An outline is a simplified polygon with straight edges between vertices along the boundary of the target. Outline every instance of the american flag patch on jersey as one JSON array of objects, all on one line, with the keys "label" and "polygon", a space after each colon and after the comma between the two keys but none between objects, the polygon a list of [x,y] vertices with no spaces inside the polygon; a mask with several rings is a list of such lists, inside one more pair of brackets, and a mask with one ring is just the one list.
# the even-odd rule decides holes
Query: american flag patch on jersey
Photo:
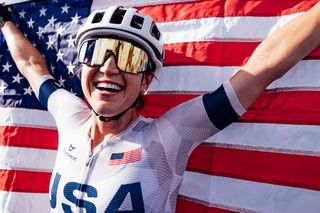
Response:
[{"label": "american flag patch on jersey", "polygon": [[136,162],[141,160],[142,148],[138,148],[138,149],[131,150],[126,152],[118,153],[113,153],[110,158],[108,165],[119,165],[131,163]]}]

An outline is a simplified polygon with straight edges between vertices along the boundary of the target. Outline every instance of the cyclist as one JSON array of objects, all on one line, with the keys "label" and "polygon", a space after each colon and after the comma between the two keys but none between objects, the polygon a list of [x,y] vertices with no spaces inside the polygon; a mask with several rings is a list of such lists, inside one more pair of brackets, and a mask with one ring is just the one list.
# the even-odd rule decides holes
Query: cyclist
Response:
[{"label": "cyclist", "polygon": [[59,147],[50,185],[50,203],[52,212],[116,212],[121,211],[144,212],[174,212],[178,192],[189,155],[196,146],[231,123],[237,120],[272,81],[280,77],[319,44],[320,32],[320,2],[317,5],[282,28],[261,43],[247,63],[232,76],[229,81],[225,82],[215,91],[196,98],[174,108],[157,119],[149,119],[139,116],[136,109],[153,78],[156,71],[160,69],[163,63],[163,46],[161,34],[150,17],[142,15],[132,8],[112,7],[91,13],[86,22],[79,30],[76,39],[79,60],[82,64],[81,79],[82,88],[89,107],[80,99],[55,84],[41,55],[15,26],[5,8],[1,8],[0,26],[8,45],[10,52],[20,71],[27,79],[42,104],[50,111],[57,123],[59,134]]}]

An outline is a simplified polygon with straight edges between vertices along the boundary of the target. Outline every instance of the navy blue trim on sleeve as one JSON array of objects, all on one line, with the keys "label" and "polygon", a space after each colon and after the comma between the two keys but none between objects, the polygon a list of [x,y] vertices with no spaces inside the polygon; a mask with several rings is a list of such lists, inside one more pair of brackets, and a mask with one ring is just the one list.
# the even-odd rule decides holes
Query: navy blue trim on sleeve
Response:
[{"label": "navy blue trim on sleeve", "polygon": [[204,102],[205,109],[211,121],[214,125],[214,126],[220,130],[221,130],[226,127],[230,124],[235,121],[239,118],[239,116],[233,108],[228,98],[223,86],[221,85],[218,89],[211,93],[205,94],[203,97],[203,104]]},{"label": "navy blue trim on sleeve", "polygon": [[55,83],[54,79],[49,79],[45,81],[41,84],[41,85],[39,89],[39,100],[43,107],[46,107],[44,108],[48,109],[48,100],[51,94],[59,88]]}]

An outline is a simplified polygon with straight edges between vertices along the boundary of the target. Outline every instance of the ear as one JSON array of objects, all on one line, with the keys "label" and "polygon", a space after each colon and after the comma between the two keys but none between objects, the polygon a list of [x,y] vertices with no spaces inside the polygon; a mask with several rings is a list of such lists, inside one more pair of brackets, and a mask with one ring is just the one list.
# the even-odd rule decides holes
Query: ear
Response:
[{"label": "ear", "polygon": [[141,89],[141,94],[144,94],[148,88],[151,83],[154,76],[153,74],[147,73],[143,75],[143,79]]}]

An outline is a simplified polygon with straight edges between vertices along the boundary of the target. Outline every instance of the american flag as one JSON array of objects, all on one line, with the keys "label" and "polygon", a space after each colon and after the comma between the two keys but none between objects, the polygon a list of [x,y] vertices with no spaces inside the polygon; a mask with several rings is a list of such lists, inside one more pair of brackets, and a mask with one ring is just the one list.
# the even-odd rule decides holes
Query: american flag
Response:
[{"label": "american flag", "polygon": [[[41,52],[47,61],[48,66],[60,85],[81,97],[81,91],[75,71],[78,67],[73,44],[76,32],[91,10],[113,5],[136,6],[142,13],[151,15],[156,21],[165,38],[165,65],[149,89],[146,99],[146,105],[141,112],[144,116],[156,118],[176,105],[206,92],[214,90],[247,60],[260,42],[277,29],[313,6],[318,0],[261,0],[257,1],[241,0],[143,0],[139,1],[129,0],[59,1],[55,0],[13,5],[14,19],[21,30]],[[270,85],[249,110],[239,121],[206,141],[191,154],[180,190],[177,205],[177,212],[320,212],[320,173],[318,168],[320,164],[320,129],[318,125],[320,121],[320,49],[318,48],[299,63],[287,74]],[[48,186],[57,147],[57,135],[55,123],[47,112],[42,109],[26,81],[18,72],[1,37],[0,70],[0,166],[0,212],[49,212]]]},{"label": "american flag", "polygon": [[137,148],[139,149],[134,149],[129,151],[118,153],[112,153],[112,156],[111,154],[110,159],[108,165],[110,166],[126,164],[136,162],[141,160],[142,148]]}]

